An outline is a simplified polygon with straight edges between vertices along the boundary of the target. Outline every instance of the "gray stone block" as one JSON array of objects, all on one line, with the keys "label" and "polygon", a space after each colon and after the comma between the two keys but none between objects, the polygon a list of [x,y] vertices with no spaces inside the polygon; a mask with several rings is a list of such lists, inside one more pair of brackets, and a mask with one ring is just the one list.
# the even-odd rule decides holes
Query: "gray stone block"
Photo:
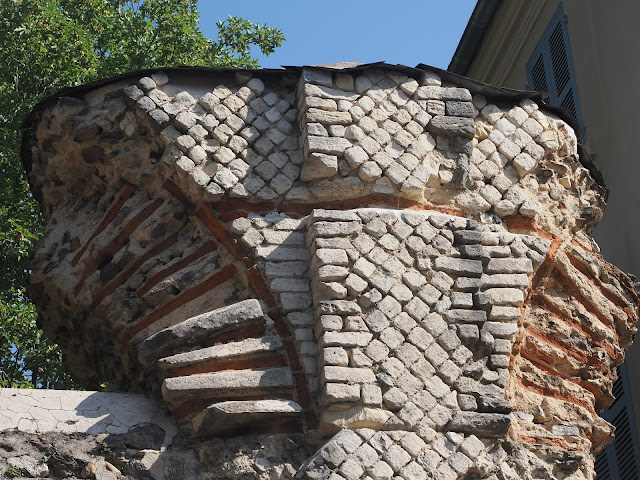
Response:
[{"label": "gray stone block", "polygon": [[251,338],[236,342],[232,342],[224,343],[201,349],[194,350],[189,352],[181,353],[160,359],[157,365],[163,370],[168,370],[205,363],[215,363],[217,360],[223,362],[229,359],[252,358],[265,354],[271,354],[281,349],[283,345],[280,337],[274,335],[257,338]]},{"label": "gray stone block", "polygon": [[312,222],[323,221],[331,221],[348,222],[353,221],[360,222],[360,217],[356,213],[352,211],[332,210],[318,209],[314,209],[308,217],[308,221]]},{"label": "gray stone block", "polygon": [[312,123],[318,123],[332,125],[348,125],[353,122],[353,118],[349,112],[337,111],[331,111],[315,108],[309,108],[305,114],[306,121]]},{"label": "gray stone block", "polygon": [[489,261],[487,267],[487,273],[508,273],[506,274],[515,273],[533,273],[533,266],[530,258],[494,258]]},{"label": "gray stone block", "polygon": [[445,101],[471,101],[472,99],[470,92],[466,88],[431,86],[423,86],[418,88],[415,94],[415,97],[420,100],[432,100],[430,99]]},{"label": "gray stone block", "polygon": [[296,403],[290,400],[260,400],[258,401],[231,401],[216,403],[197,415],[192,421],[195,431],[200,435],[216,435],[236,430],[249,428],[257,426],[272,425],[284,421],[301,418],[302,408]]},{"label": "gray stone block", "polygon": [[360,384],[365,383],[375,383],[375,374],[368,368],[353,368],[337,366],[325,366],[322,370],[322,381],[325,383],[356,383]]},{"label": "gray stone block", "polygon": [[437,270],[441,270],[449,273],[453,273],[459,275],[480,276],[483,271],[482,262],[478,260],[474,260],[446,257],[439,257],[434,260],[434,268]]},{"label": "gray stone block", "polygon": [[456,290],[466,292],[472,292],[478,290],[481,286],[481,278],[458,277],[455,281],[453,288]]},{"label": "gray stone block", "polygon": [[227,307],[223,307],[188,319],[178,324],[160,331],[143,341],[138,348],[140,358],[144,363],[161,357],[178,344],[189,339],[195,339],[222,332],[227,330],[262,322],[264,313],[258,300],[252,299],[238,302]]},{"label": "gray stone block", "polygon": [[490,437],[501,437],[507,434],[511,423],[509,415],[493,413],[456,412],[451,420],[447,425],[447,429],[458,432]]},{"label": "gray stone block", "polygon": [[457,230],[454,234],[456,244],[473,244],[491,246],[495,246],[499,244],[499,234],[491,232],[483,232],[471,230]]},{"label": "gray stone block", "polygon": [[322,237],[348,236],[360,232],[362,227],[359,222],[329,222],[323,221],[321,222],[316,222],[311,226],[311,230],[314,236]]},{"label": "gray stone block", "polygon": [[179,377],[167,378],[162,383],[162,393],[164,400],[175,404],[199,398],[218,398],[222,399],[242,394],[267,393],[279,389],[290,388],[294,385],[292,371],[287,367],[256,370],[233,370]]},{"label": "gray stone block", "polygon": [[515,335],[518,331],[518,325],[514,323],[505,323],[490,321],[484,323],[482,329],[487,332],[498,337],[510,338]]},{"label": "gray stone block", "polygon": [[304,182],[332,177],[338,173],[338,158],[334,155],[328,155],[320,153],[310,153],[307,157],[302,169],[300,180]]},{"label": "gray stone block", "polygon": [[451,101],[446,101],[445,104],[445,112],[447,116],[462,117],[473,118],[475,113],[475,108],[471,102]]},{"label": "gray stone block", "polygon": [[478,411],[485,413],[497,413],[508,414],[512,411],[512,407],[510,403],[503,398],[496,397],[490,396],[480,396],[478,399]]},{"label": "gray stone block", "polygon": [[507,257],[511,256],[511,249],[507,246],[494,246],[472,245],[464,245],[459,248],[462,256],[470,258],[488,259],[492,257]]},{"label": "gray stone block", "polygon": [[495,287],[515,287],[524,288],[528,287],[530,281],[528,275],[521,273],[513,273],[509,274],[485,274],[481,276],[480,285],[482,288]]},{"label": "gray stone block", "polygon": [[510,288],[491,288],[480,293],[474,294],[476,306],[477,305],[484,308],[496,305],[514,305],[518,306],[523,304],[524,296],[522,289]]},{"label": "gray stone block", "polygon": [[333,314],[344,314],[349,315],[362,313],[362,311],[358,304],[353,301],[343,300],[336,300],[332,301],[325,301],[319,302],[318,307],[318,315]]},{"label": "gray stone block", "polygon": [[427,128],[432,135],[460,136],[471,139],[475,136],[475,122],[470,118],[436,115],[431,120],[427,126]]},{"label": "gray stone block", "polygon": [[473,346],[479,339],[479,335],[480,335],[478,326],[473,324],[463,324],[457,326],[458,330],[458,335],[463,344],[467,346]]},{"label": "gray stone block", "polygon": [[373,335],[367,332],[326,332],[320,340],[320,344],[322,347],[331,346],[354,347],[358,346],[361,347],[366,347],[372,339]]},{"label": "gray stone block", "polygon": [[485,311],[481,310],[453,309],[446,312],[447,319],[453,323],[465,322],[472,323],[481,323],[487,321],[487,315]]},{"label": "gray stone block", "polygon": [[497,321],[511,321],[520,319],[522,315],[520,308],[515,307],[501,306],[493,306],[489,314],[489,319]]},{"label": "gray stone block", "polygon": [[323,137],[308,135],[305,140],[306,152],[315,152],[324,153],[330,155],[338,155],[343,153],[344,151],[352,146],[351,142],[345,138],[337,137]]},{"label": "gray stone block", "polygon": [[311,295],[304,293],[281,293],[280,297],[283,313],[288,313],[294,311],[301,311],[306,309],[312,305],[312,299]]}]

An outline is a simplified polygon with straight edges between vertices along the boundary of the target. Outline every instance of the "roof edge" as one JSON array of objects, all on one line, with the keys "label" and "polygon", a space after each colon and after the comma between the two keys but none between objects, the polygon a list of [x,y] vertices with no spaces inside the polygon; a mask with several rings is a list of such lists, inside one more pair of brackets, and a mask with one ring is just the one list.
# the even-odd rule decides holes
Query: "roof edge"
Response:
[{"label": "roof edge", "polygon": [[[130,78],[148,75],[161,71],[166,73],[187,71],[196,72],[236,73],[245,71],[265,75],[283,75],[287,73],[293,73],[300,74],[304,68],[309,68],[328,71],[356,72],[372,68],[397,71],[412,76],[422,75],[424,71],[434,71],[445,81],[457,84],[467,89],[474,94],[480,94],[491,100],[516,102],[525,99],[530,99],[542,106],[546,110],[552,112],[572,127],[579,135],[584,133],[582,128],[566,109],[558,106],[545,104],[544,99],[549,93],[524,90],[518,90],[490,85],[464,76],[450,70],[445,70],[420,63],[416,67],[388,64],[382,61],[340,68],[334,65],[284,66],[279,69],[247,69],[189,66],[184,66],[165,68],[158,68],[138,70],[98,80],[75,87],[66,87],[43,99],[35,105],[22,124],[23,133],[22,137],[21,154],[23,167],[27,173],[31,171],[31,155],[27,144],[30,130],[35,116],[49,104],[62,97],[78,97],[89,91],[111,83]],[[597,183],[604,187],[604,182],[600,173],[590,161],[589,163],[584,154],[578,156],[582,162],[591,172]],[[502,0],[479,0],[478,5],[488,2],[498,3]]]},{"label": "roof edge", "polygon": [[448,67],[448,71],[465,76],[469,70],[477,51],[481,45],[488,29],[498,8],[501,4],[503,0],[478,0],[477,4],[473,11],[451,61]]}]

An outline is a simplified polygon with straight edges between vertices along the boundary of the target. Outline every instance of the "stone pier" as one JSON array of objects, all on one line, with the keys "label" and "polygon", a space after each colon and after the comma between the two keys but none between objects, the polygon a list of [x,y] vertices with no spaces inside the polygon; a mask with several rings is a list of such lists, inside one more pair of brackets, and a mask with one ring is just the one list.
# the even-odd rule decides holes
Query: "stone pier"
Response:
[{"label": "stone pier", "polygon": [[125,392],[144,393],[170,412],[180,431],[157,456],[192,455],[189,469],[177,474],[169,460],[153,471],[128,467],[135,453],[123,451],[122,471],[134,478],[254,479],[298,478],[309,480],[593,479],[593,455],[611,440],[612,427],[597,415],[610,402],[615,372],[636,331],[638,297],[632,279],[604,260],[590,234],[604,212],[607,192],[601,177],[578,142],[572,120],[563,110],[545,105],[541,94],[495,88],[424,65],[414,68],[378,63],[254,70],[183,68],[134,72],[61,92],[37,105],[27,122],[22,158],[35,194],[49,223],[33,259],[30,292],[46,334],[63,348],[67,367],[85,388],[95,389],[106,380]]}]

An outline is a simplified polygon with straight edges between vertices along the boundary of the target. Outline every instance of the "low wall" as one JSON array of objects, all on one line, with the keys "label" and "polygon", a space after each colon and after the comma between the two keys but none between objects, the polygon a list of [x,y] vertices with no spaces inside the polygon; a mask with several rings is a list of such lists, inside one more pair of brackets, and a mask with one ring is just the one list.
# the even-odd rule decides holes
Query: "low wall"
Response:
[{"label": "low wall", "polygon": [[178,431],[174,420],[165,410],[159,408],[156,400],[137,394],[85,391],[6,389],[0,389],[0,431],[16,429],[26,433],[40,433],[53,432],[98,434],[126,434],[131,428],[143,424],[153,424],[165,431],[162,447],[168,446]]},{"label": "low wall", "polygon": [[137,394],[84,391],[7,389],[0,389],[0,478],[95,478],[101,480],[131,479],[162,480],[211,480],[220,478],[242,480],[292,477],[303,462],[318,446],[318,437],[295,434],[249,435],[230,440],[214,439],[200,442],[195,448],[188,439],[180,435],[173,417],[160,407],[156,399]]}]

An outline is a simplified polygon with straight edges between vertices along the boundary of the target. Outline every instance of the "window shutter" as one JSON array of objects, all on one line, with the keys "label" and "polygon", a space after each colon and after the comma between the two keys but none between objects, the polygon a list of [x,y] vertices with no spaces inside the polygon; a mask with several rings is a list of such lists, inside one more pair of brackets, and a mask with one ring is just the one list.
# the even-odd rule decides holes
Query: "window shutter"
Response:
[{"label": "window shutter", "polygon": [[564,28],[565,22],[561,20],[555,24],[548,41],[553,74],[555,83],[556,91],[558,95],[566,88],[570,80],[569,66],[565,44]]},{"label": "window shutter", "polygon": [[594,467],[596,475],[596,480],[614,480],[611,474],[611,469],[608,460],[607,449],[605,449],[597,456],[595,462]]},{"label": "window shutter", "polygon": [[622,364],[617,371],[618,377],[613,386],[612,391],[615,397],[614,403],[602,412],[602,417],[616,427],[614,442],[605,448],[597,457],[595,462],[596,480],[637,480],[640,476],[640,454],[629,387],[626,364]]},{"label": "window shutter", "polygon": [[572,61],[565,15],[561,5],[542,37],[527,65],[527,88],[538,91],[551,92],[550,96],[545,99],[548,103],[565,107],[579,123],[583,125],[578,101],[576,84]]},{"label": "window shutter", "polygon": [[541,52],[537,57],[529,75],[528,75],[532,84],[531,88],[534,90],[539,91],[545,92],[549,90],[545,69],[544,58]]}]

